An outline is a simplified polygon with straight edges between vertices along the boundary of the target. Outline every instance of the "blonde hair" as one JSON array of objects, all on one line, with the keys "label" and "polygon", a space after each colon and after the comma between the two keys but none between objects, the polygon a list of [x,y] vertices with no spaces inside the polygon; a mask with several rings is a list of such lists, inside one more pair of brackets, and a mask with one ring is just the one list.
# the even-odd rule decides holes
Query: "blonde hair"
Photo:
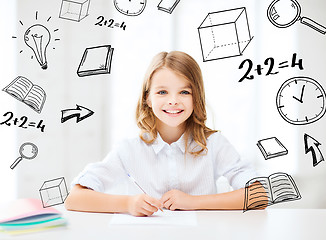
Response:
[{"label": "blonde hair", "polygon": [[[140,97],[137,105],[136,114],[136,119],[138,127],[141,129],[140,138],[149,145],[157,138],[157,131],[155,115],[147,103],[147,99],[151,86],[151,81],[155,72],[163,68],[167,68],[184,77],[189,81],[192,90],[193,104],[194,109],[192,114],[186,121],[186,130],[184,135],[185,137],[186,151],[189,136],[191,135],[193,139],[199,146],[199,150],[190,152],[196,156],[197,156],[204,152],[207,153],[206,140],[210,135],[216,131],[208,128],[205,124],[207,118],[205,104],[205,96],[203,80],[201,70],[196,61],[189,55],[183,52],[177,51],[170,52],[162,52],[153,57],[151,64],[149,66],[145,75]],[[144,133],[149,133],[150,139],[144,138]]]}]

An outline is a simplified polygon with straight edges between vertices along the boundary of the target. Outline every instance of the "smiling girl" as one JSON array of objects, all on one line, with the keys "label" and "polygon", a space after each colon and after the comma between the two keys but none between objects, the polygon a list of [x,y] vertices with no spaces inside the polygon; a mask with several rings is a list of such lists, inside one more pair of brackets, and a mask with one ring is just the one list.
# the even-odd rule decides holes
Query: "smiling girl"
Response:
[{"label": "smiling girl", "polygon": [[[136,216],[149,216],[163,207],[170,210],[225,209],[242,209],[244,202],[244,187],[247,181],[257,176],[254,170],[244,161],[240,157],[234,148],[220,132],[210,129],[205,125],[206,117],[204,85],[200,68],[196,61],[186,53],[177,51],[161,52],[154,57],[145,76],[141,94],[136,111],[137,124],[141,130],[140,136],[122,141],[118,146],[114,148],[102,162],[89,164],[73,181],[73,187],[65,203],[66,208],[70,210],[102,212],[126,212]],[[129,181],[127,174],[131,175],[145,192],[131,195],[128,191],[121,195],[113,193],[112,189],[119,183]],[[226,177],[234,190],[226,193],[217,194],[216,181],[221,176]]]}]

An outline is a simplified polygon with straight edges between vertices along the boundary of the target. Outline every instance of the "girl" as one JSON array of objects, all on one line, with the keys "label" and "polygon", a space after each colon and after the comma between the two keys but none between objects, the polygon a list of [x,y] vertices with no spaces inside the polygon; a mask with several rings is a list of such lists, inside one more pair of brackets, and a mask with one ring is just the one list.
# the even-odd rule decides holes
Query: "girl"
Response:
[{"label": "girl", "polygon": [[[205,124],[206,118],[204,86],[200,67],[192,57],[185,53],[177,51],[161,52],[154,57],[145,76],[141,94],[136,111],[137,124],[141,130],[140,137],[123,141],[101,162],[88,165],[73,182],[74,186],[65,202],[66,208],[70,210],[102,212],[126,212],[136,216],[149,216],[163,207],[170,210],[223,209],[242,209],[244,204],[245,185],[247,181],[257,176],[253,170],[241,159],[232,145],[217,131],[209,129]],[[128,179],[128,175],[132,176],[143,193],[139,194],[118,194],[112,190],[118,183],[127,183],[136,190],[137,186]],[[220,176],[225,176],[235,191],[217,194],[216,181]]]}]

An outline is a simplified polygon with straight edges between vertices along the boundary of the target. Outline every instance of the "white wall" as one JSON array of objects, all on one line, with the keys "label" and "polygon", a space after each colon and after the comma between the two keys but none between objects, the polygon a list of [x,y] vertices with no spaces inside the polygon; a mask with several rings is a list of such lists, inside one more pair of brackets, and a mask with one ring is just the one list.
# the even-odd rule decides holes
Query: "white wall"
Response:
[{"label": "white wall", "polygon": [[[0,179],[6,183],[6,194],[8,198],[25,197],[39,197],[38,191],[44,181],[64,176],[68,184],[88,163],[101,160],[107,153],[115,142],[124,137],[137,134],[138,130],[134,121],[134,112],[144,73],[151,58],[159,51],[182,50],[193,56],[201,66],[204,76],[209,116],[208,125],[220,131],[233,143],[244,158],[253,162],[260,174],[265,176],[280,171],[292,174],[303,197],[300,201],[275,205],[277,207],[326,208],[326,193],[323,183],[326,179],[326,165],[324,161],[315,167],[312,166],[311,154],[304,154],[303,134],[307,133],[321,142],[320,150],[326,154],[325,117],[312,124],[301,126],[290,125],[281,118],[276,108],[275,99],[278,89],[285,80],[295,76],[308,76],[313,78],[325,87],[325,36],[297,22],[291,27],[282,29],[274,27],[266,18],[266,10],[271,1],[246,0],[220,1],[207,0],[203,1],[188,0],[180,2],[172,14],[156,10],[159,1],[148,1],[145,11],[137,17],[128,17],[117,12],[113,5],[113,1],[93,0],[90,5],[89,16],[79,22],[70,21],[58,18],[61,1],[17,0],[16,4],[11,0],[1,7],[1,14],[7,23],[1,21],[2,37],[6,39],[1,45],[1,51],[6,50],[6,54],[1,54],[0,60],[5,67],[0,83],[1,89],[11,82],[17,75],[23,75],[44,88],[47,94],[47,99],[41,115],[1,91],[0,117],[8,111],[14,112],[15,117],[27,116],[32,121],[43,120],[46,126],[44,133],[34,128],[22,129],[15,126],[0,125],[1,155]],[[246,6],[251,35],[254,37],[242,56],[203,62],[197,28],[209,12],[214,12]],[[114,49],[111,73],[80,78],[76,73],[84,48],[110,43]],[[49,67],[46,71],[40,68],[22,39],[24,30],[36,22],[42,23],[52,30],[52,36],[61,40],[51,42],[48,54]],[[293,53],[297,53],[298,57],[303,59],[304,69],[290,68],[280,69],[278,74],[270,76],[258,76],[254,70],[255,80],[238,82],[247,68],[237,69],[244,59],[251,59],[255,65],[264,63],[265,58],[271,57],[275,59],[275,64],[286,60],[290,61]],[[258,140],[276,136],[290,150],[286,156],[265,160],[256,145]],[[323,0],[300,0],[302,16],[306,16],[326,26],[326,18],[323,10],[326,6]],[[8,168],[17,156],[19,145],[28,141],[35,143],[40,150],[34,161],[23,161],[13,170]],[[92,116],[78,123],[74,119],[61,124],[61,109],[74,108],[77,103],[96,112]],[[99,15],[120,23],[124,21],[127,26],[125,31],[119,28],[110,28],[95,26]],[[38,21],[34,18],[38,11]],[[8,16],[9,11],[16,14]],[[49,22],[45,21],[51,16]]]}]

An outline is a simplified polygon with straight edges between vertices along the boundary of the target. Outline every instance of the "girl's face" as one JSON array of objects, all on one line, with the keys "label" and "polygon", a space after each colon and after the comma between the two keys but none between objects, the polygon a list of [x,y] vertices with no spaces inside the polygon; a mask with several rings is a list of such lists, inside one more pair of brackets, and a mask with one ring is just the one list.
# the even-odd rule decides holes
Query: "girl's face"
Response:
[{"label": "girl's face", "polygon": [[182,76],[177,74],[173,71],[167,68],[162,68],[157,71],[152,77],[150,90],[149,91],[149,95],[147,99],[147,104],[151,107],[153,112],[156,117],[158,130],[168,127],[177,128],[180,130],[185,127],[185,121],[189,118],[193,111],[193,103],[192,90],[189,83],[186,78]]}]

